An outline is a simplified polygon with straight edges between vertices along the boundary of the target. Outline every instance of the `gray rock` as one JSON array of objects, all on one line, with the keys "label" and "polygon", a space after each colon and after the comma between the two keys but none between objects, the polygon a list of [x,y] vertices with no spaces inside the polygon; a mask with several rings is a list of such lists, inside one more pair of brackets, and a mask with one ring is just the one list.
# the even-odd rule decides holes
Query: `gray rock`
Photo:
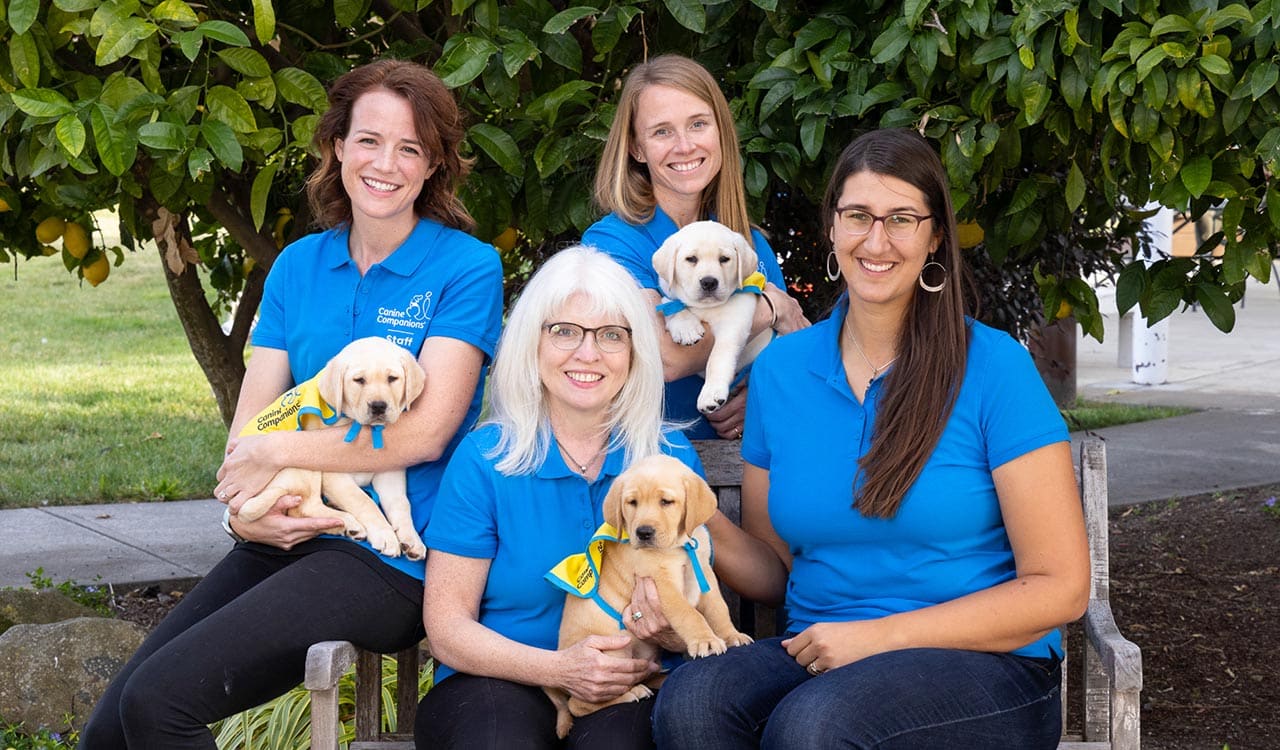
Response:
[{"label": "gray rock", "polygon": [[46,624],[79,617],[89,617],[100,616],[94,610],[78,603],[60,592],[53,590],[36,591],[28,589],[0,589],[0,634],[6,631],[14,624]]},{"label": "gray rock", "polygon": [[143,641],[146,631],[136,624],[102,617],[83,617],[50,624],[18,624],[0,636],[0,682],[0,715],[7,721],[23,723],[30,731],[43,728],[55,731],[67,731],[69,717],[74,728],[82,728],[96,702],[114,676]]}]

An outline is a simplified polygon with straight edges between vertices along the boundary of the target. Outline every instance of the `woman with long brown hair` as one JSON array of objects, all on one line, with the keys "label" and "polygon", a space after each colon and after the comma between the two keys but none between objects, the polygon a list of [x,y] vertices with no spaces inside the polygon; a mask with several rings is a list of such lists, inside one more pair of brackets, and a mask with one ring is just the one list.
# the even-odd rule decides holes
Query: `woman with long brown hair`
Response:
[{"label": "woman with long brown hair", "polygon": [[744,444],[743,529],[713,518],[718,575],[745,597],[787,607],[787,634],[677,668],[659,693],[654,719],[659,748],[734,748],[755,747],[1053,748],[1060,735],[1059,625],[1081,615],[1088,597],[1088,553],[1065,425],[1025,349],[1008,336],[965,317],[963,271],[946,175],[933,148],[912,130],[878,130],[856,138],[837,160],[822,208],[833,276],[837,268],[847,290],[828,319],[772,344],[753,365]]}]

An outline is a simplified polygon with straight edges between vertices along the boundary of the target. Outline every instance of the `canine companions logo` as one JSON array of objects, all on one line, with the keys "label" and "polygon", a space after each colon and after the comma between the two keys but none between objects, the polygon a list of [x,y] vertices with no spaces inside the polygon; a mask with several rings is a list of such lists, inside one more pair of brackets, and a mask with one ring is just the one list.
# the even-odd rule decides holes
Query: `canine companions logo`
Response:
[{"label": "canine companions logo", "polygon": [[[404,346],[412,345],[414,338],[413,331],[423,331],[431,319],[431,307],[433,292],[428,291],[422,294],[414,294],[408,304],[402,309],[384,306],[378,308],[377,322],[388,327],[388,340]],[[397,331],[407,335],[396,336]]]}]

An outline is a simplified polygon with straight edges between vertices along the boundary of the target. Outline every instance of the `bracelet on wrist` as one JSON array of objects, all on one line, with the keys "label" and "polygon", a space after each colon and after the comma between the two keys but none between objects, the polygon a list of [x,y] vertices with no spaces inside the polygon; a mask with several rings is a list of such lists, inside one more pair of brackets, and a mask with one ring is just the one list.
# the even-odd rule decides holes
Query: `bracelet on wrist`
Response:
[{"label": "bracelet on wrist", "polygon": [[777,319],[777,312],[774,304],[767,294],[762,293],[761,296],[770,309],[771,315],[771,320],[769,326],[771,329],[776,327]]},{"label": "bracelet on wrist", "polygon": [[229,506],[224,508],[224,512],[221,524],[225,533],[237,543],[248,541],[238,534],[231,525],[231,514]]}]

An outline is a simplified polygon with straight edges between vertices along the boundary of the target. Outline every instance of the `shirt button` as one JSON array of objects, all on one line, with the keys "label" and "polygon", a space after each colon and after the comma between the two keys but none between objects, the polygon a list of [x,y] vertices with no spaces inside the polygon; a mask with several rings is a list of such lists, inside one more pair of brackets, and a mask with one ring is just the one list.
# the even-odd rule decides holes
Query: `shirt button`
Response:
[{"label": "shirt button", "polygon": [[592,526],[592,522],[588,520],[584,520],[582,523],[583,528],[589,530],[591,530]]}]

